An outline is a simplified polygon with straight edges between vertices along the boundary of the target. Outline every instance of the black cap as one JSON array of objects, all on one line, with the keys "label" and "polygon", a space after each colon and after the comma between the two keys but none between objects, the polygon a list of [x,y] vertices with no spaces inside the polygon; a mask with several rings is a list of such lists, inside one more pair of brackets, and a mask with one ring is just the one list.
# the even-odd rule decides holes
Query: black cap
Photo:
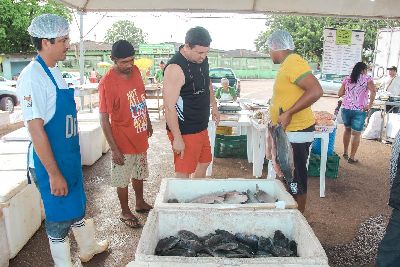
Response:
[{"label": "black cap", "polygon": [[397,67],[393,66],[386,69],[389,70],[393,70],[397,72]]},{"label": "black cap", "polygon": [[135,50],[132,44],[125,40],[119,40],[112,45],[111,56],[115,58],[120,59],[129,57],[134,56],[135,52]]}]

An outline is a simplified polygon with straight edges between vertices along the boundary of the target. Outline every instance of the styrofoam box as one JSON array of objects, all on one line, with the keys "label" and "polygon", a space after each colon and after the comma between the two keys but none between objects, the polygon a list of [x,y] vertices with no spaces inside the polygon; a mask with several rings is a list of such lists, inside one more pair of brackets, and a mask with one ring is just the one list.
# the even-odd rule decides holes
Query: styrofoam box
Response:
[{"label": "styrofoam box", "polygon": [[9,262],[10,254],[8,244],[6,229],[4,219],[4,217],[2,213],[2,209],[0,206],[0,267],[5,267],[9,266]]},{"label": "styrofoam box", "polygon": [[[27,184],[26,175],[26,171],[0,171],[0,184],[2,185],[2,189],[0,199],[0,205],[3,209],[4,218],[6,229],[9,249],[10,251],[10,258],[13,258],[22,248],[39,228],[42,220],[41,203],[40,194],[34,184]],[[10,183],[9,181],[15,181],[15,184]],[[8,183],[4,183],[1,181],[8,181]]]},{"label": "styrofoam box", "polygon": [[8,170],[12,171],[16,171],[20,170],[21,171],[25,170],[25,174],[26,173],[27,167],[27,155],[26,153],[24,154],[0,154],[0,170],[4,171]]},{"label": "styrofoam box", "polygon": [[80,149],[82,160],[82,165],[87,165],[89,166],[95,163],[102,155],[102,129],[98,123],[79,123],[79,129]]},{"label": "styrofoam box", "polygon": [[[282,208],[291,209],[297,208],[297,203],[284,187],[281,181],[275,179],[271,180],[251,179],[238,178],[232,179],[187,179],[163,178],[160,189],[155,202],[155,206],[161,208],[176,208],[181,207],[196,208],[200,208],[242,209],[272,209],[276,208],[276,203],[259,203],[237,204],[211,204],[189,203],[183,203],[191,200],[199,196],[219,192],[237,191],[244,192],[249,189],[254,193],[256,189],[256,185],[258,185],[260,189],[266,192],[270,195],[278,199]],[[167,203],[168,199],[172,199],[175,198],[182,203]]]},{"label": "styrofoam box", "polygon": [[[99,126],[100,124],[99,114],[98,112],[96,113],[79,113],[78,116],[78,121],[79,125],[86,123],[97,123]],[[107,152],[110,148],[103,131],[101,131],[102,139],[102,153],[107,153]]]},{"label": "styrofoam box", "polygon": [[386,135],[391,138],[395,138],[397,134],[400,129],[400,115],[395,113],[390,113],[387,115],[388,117],[386,129],[387,130]]},{"label": "styrofoam box", "polygon": [[[129,266],[142,267],[163,267],[172,266],[176,267],[213,266],[247,266],[251,267],[280,266],[290,267],[297,266],[329,266],[327,256],[320,243],[302,214],[297,210],[259,210],[255,211],[245,210],[177,209],[156,209],[149,214],[138,245],[135,256],[135,261],[127,265]],[[160,239],[173,235],[177,235],[178,231],[183,229],[191,231],[199,236],[203,236],[215,231],[217,229],[222,229],[234,233],[254,234],[272,238],[275,230],[281,230],[285,236],[297,242],[298,246],[298,257],[241,258],[232,259],[215,257],[181,257],[159,256],[154,255],[155,247]]]},{"label": "styrofoam box", "polygon": [[26,141],[0,141],[0,154],[4,155],[9,154],[25,154],[25,156],[28,152],[28,147],[30,142]]},{"label": "styrofoam box", "polygon": [[2,137],[2,140],[7,141],[31,141],[29,133],[26,127],[22,127]]}]

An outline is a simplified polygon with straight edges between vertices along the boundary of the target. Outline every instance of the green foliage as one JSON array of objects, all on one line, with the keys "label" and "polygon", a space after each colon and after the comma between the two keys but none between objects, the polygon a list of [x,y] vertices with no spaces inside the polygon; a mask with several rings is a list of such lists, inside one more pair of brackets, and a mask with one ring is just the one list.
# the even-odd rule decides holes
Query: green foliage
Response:
[{"label": "green foliage", "polygon": [[146,43],[147,33],[143,33],[142,29],[136,27],[134,23],[128,20],[121,20],[116,22],[108,29],[105,37],[105,41],[112,44],[113,43],[121,39],[126,40],[132,44],[135,48],[136,49],[138,48],[139,44],[144,44]]},{"label": "green foliage", "polygon": [[27,29],[33,18],[39,15],[47,13],[57,14],[62,16],[71,21],[71,11],[61,4],[53,0],[46,1],[42,0],[0,0],[0,53],[16,53],[34,51],[34,48],[31,43]]},{"label": "green foliage", "polygon": [[324,28],[335,28],[342,29],[361,30],[365,31],[365,37],[363,51],[363,59],[370,62],[373,58],[369,58],[375,48],[375,40],[378,29],[388,27],[395,27],[400,26],[400,21],[394,21],[358,19],[324,17],[302,16],[272,15],[267,18],[266,26],[267,30],[261,33],[255,41],[255,44],[258,51],[268,52],[268,48],[266,42],[270,34],[276,30],[286,30],[291,33],[295,43],[296,49],[295,51],[310,61],[321,61],[323,49],[323,32]]}]

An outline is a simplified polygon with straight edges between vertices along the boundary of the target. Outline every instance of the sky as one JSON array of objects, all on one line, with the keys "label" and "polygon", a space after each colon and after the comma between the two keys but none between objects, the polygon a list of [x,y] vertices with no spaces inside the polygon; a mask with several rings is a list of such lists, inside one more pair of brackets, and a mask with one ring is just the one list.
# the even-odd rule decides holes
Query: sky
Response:
[{"label": "sky", "polygon": [[[133,21],[136,27],[140,28],[149,35],[147,37],[147,42],[151,44],[166,42],[179,42],[183,43],[185,35],[188,29],[197,26],[203,26],[209,31],[212,39],[211,48],[224,50],[243,49],[255,50],[254,41],[261,32],[266,30],[265,21],[265,15],[261,14],[245,14],[223,13],[203,13],[141,12],[119,13],[88,13],[84,15],[84,40],[103,41],[107,30],[115,21],[127,19]],[[71,27],[70,37],[72,42],[79,42],[79,17],[75,14]]]}]

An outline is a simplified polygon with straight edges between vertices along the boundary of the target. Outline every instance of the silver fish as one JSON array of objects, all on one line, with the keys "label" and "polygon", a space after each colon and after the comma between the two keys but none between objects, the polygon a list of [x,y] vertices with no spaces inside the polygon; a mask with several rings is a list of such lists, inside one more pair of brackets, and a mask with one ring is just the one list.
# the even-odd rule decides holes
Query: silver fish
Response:
[{"label": "silver fish", "polygon": [[260,189],[259,188],[258,184],[256,184],[256,192],[255,197],[259,202],[264,203],[272,203],[276,202],[276,198],[273,197],[264,191]]},{"label": "silver fish", "polygon": [[282,125],[278,124],[279,125],[275,126],[272,132],[273,140],[276,147],[276,155],[277,155],[276,159],[279,166],[283,174],[283,176],[288,183],[292,182],[294,177],[294,168],[293,149],[283,128]]},{"label": "silver fish", "polygon": [[240,193],[236,191],[232,191],[234,192],[227,192],[224,197],[224,203],[229,204],[240,204],[245,203],[248,199],[248,197],[244,194]]}]

